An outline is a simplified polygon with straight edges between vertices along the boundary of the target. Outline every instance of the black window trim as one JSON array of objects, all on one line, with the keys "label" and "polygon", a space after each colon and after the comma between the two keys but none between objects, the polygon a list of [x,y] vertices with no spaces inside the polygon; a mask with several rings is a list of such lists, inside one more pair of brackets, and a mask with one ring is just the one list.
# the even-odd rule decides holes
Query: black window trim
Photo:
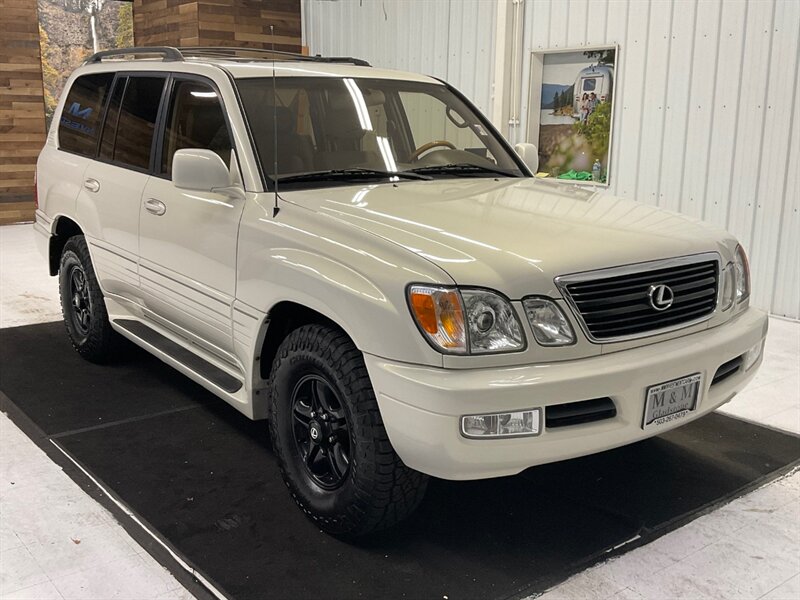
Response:
[{"label": "black window trim", "polygon": [[242,172],[239,162],[239,153],[236,147],[236,143],[226,106],[219,87],[213,80],[205,76],[192,73],[172,72],[165,88],[166,93],[163,97],[158,115],[156,136],[157,140],[156,149],[152,156],[153,163],[150,175],[168,181],[172,180],[171,173],[164,174],[160,173],[161,161],[163,154],[163,145],[169,109],[176,83],[182,81],[193,81],[207,85],[217,94],[217,98],[221,106],[223,117],[228,133],[232,151],[236,159],[237,168]]},{"label": "black window trim", "polygon": [[[95,146],[95,150],[91,159],[99,162],[103,162],[99,158],[108,115],[108,112],[112,98],[115,92],[118,81],[124,77],[125,81],[120,104],[120,110],[129,79],[127,76],[115,72],[112,82],[110,92],[107,97],[102,110],[102,118],[99,135]],[[119,115],[117,115],[117,122],[115,125],[114,138],[112,142],[112,151],[115,146],[117,133],[118,129]]]},{"label": "black window trim", "polygon": [[[135,166],[115,160],[108,160],[100,158],[99,153],[99,145],[102,139],[102,133],[105,127],[108,106],[112,95],[110,94],[105,104],[103,112],[103,120],[99,139],[95,149],[94,155],[91,159],[103,164],[114,166],[131,171],[148,175],[152,175],[154,162],[154,145],[156,142],[159,124],[159,119],[164,102],[165,92],[171,78],[171,73],[166,71],[138,71],[120,71],[116,72],[111,91],[113,93],[116,82],[118,78],[125,77],[129,78],[126,84],[125,93],[130,82],[130,77],[134,76],[147,77],[157,77],[165,80],[161,96],[154,126],[155,129],[150,151],[149,164],[147,168],[143,168]],[[123,94],[120,105],[120,111],[125,99],[125,94]],[[115,134],[114,147],[116,143],[116,136]]]}]

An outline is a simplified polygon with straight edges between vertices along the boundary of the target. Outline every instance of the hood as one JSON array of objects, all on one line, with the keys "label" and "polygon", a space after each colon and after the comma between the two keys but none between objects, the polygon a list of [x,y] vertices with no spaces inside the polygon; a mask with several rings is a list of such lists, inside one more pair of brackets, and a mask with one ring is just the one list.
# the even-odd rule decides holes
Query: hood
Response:
[{"label": "hood", "polygon": [[527,178],[523,179],[470,179],[440,180],[319,189],[284,193],[286,199],[373,233],[435,263],[461,285],[473,285],[497,289],[514,300],[532,294],[559,296],[553,281],[559,275],[717,250],[726,260],[734,243],[730,235],[696,219],[647,205],[559,183]]}]

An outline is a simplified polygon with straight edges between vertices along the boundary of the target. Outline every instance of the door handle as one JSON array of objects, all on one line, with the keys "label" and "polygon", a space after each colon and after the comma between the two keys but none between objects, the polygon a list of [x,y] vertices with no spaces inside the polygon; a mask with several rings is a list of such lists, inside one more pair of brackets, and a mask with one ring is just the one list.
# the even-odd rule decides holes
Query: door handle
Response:
[{"label": "door handle", "polygon": [[153,198],[148,198],[145,202],[145,209],[152,214],[158,216],[163,216],[166,212],[166,207],[165,203],[157,199]]},{"label": "door handle", "polygon": [[93,178],[89,178],[84,181],[84,187],[89,191],[94,193],[98,192],[100,188],[100,182]]}]

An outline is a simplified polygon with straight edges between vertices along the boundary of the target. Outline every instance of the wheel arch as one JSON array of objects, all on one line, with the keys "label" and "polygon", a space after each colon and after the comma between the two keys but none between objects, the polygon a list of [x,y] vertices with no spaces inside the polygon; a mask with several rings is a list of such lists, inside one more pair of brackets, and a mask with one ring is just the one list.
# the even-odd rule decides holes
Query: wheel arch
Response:
[{"label": "wheel arch", "polygon": [[264,382],[269,379],[274,359],[280,345],[291,332],[302,326],[310,324],[322,324],[330,326],[341,331],[353,342],[353,337],[338,323],[328,316],[317,310],[299,302],[285,300],[277,303],[271,308],[262,326],[259,338],[260,350],[256,357],[258,361],[257,370]]},{"label": "wheel arch", "polygon": [[305,325],[312,324],[324,324],[343,332],[357,346],[353,336],[341,325],[329,316],[312,307],[296,301],[282,300],[273,305],[270,309],[260,327],[255,348],[253,371],[254,387],[252,413],[254,419],[267,418],[269,396],[264,392],[270,377],[274,359],[281,344],[291,332]]},{"label": "wheel arch", "polygon": [[77,222],[66,216],[62,215],[55,219],[52,227],[48,253],[49,259],[49,269],[51,277],[57,275],[59,271],[61,255],[64,247],[69,239],[77,235],[84,235],[83,231]]}]

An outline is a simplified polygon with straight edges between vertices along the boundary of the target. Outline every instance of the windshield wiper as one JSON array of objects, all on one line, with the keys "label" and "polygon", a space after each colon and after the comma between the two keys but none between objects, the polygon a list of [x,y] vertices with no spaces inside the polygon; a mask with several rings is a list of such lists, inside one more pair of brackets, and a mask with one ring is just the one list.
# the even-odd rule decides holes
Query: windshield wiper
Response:
[{"label": "windshield wiper", "polygon": [[399,178],[419,180],[431,180],[431,176],[409,172],[394,172],[363,168],[350,168],[346,169],[334,169],[323,171],[311,172],[294,175],[279,177],[278,183],[325,181],[356,179],[373,178],[391,178],[395,177]]},{"label": "windshield wiper", "polygon": [[456,164],[435,165],[415,168],[410,170],[411,173],[424,174],[444,174],[467,175],[483,173],[497,174],[508,177],[516,177],[514,173],[500,169],[486,166],[469,163],[460,163]]}]

